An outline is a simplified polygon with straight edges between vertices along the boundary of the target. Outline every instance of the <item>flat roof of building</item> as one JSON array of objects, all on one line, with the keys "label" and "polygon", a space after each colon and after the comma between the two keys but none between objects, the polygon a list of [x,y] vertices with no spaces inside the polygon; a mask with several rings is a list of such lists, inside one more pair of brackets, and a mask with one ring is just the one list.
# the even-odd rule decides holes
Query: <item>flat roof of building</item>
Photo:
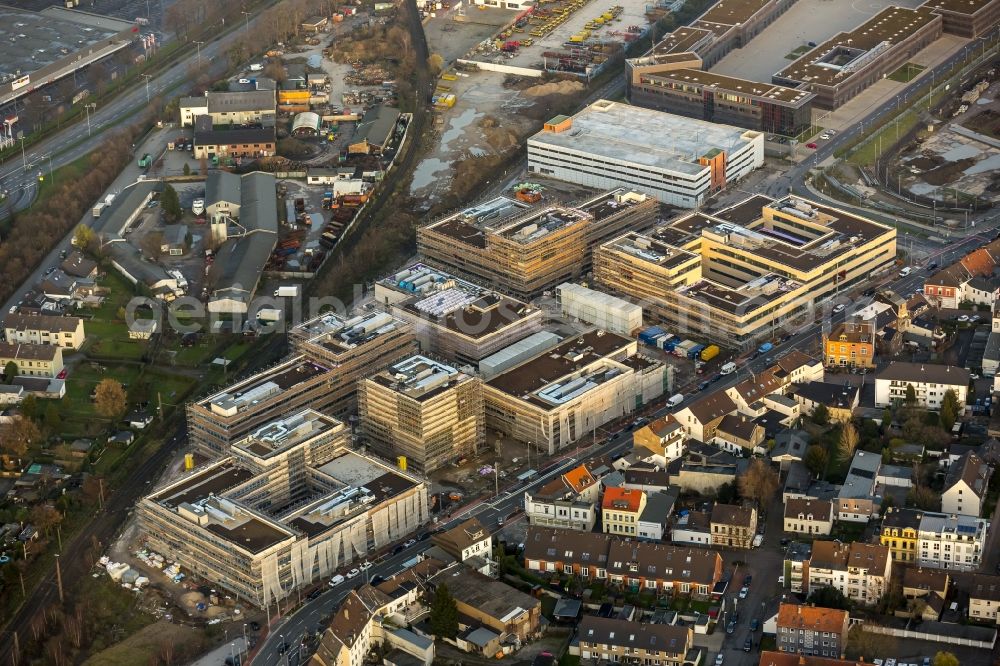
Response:
[{"label": "flat roof of building", "polygon": [[417,486],[418,481],[395,468],[348,449],[339,449],[332,459],[315,469],[341,485],[336,490],[296,510],[283,520],[312,537],[322,533],[352,517],[360,510],[366,510],[370,505],[396,496]]},{"label": "flat roof of building", "polygon": [[428,225],[426,229],[442,234],[464,244],[480,249],[486,248],[486,231],[496,224],[531,209],[530,205],[502,196],[476,204]]},{"label": "flat roof of building", "polygon": [[470,377],[453,366],[437,361],[422,355],[415,355],[395,363],[369,379],[374,382],[407,397],[420,402],[424,402],[470,379]]},{"label": "flat roof of building", "polygon": [[234,448],[243,450],[257,457],[266,459],[290,449],[307,440],[322,434],[345,428],[342,422],[311,409],[307,409],[270,422],[257,428],[245,438],[233,444]]},{"label": "flat roof of building", "polygon": [[513,242],[523,245],[531,244],[563,229],[588,222],[593,218],[589,215],[577,209],[558,206],[548,206],[528,211],[494,230],[497,235]]},{"label": "flat roof of building", "polygon": [[[594,329],[580,335],[575,336],[511,369],[500,374],[487,383],[491,387],[546,409],[552,409],[598,386],[621,372],[620,365],[632,365],[640,370],[651,363],[638,356],[613,361],[608,358],[635,341],[609,332]],[[587,368],[580,376],[567,377],[574,374]]]},{"label": "flat roof of building", "polygon": [[659,56],[671,53],[685,53],[692,52],[705,40],[712,38],[713,32],[706,29],[688,26],[677,29],[667,35],[650,51],[649,55]]},{"label": "flat roof of building", "polygon": [[348,318],[332,313],[323,314],[296,327],[297,331],[308,338],[308,343],[321,347],[327,351],[337,354],[346,353],[377,338],[407,325],[405,322],[385,312],[370,312],[365,314]]},{"label": "flat roof of building", "polygon": [[505,296],[422,263],[416,263],[380,281],[382,287],[412,296],[396,306],[427,321],[474,339],[480,339],[534,315],[541,316],[538,309],[515,299]]},{"label": "flat roof of building", "polygon": [[642,78],[674,80],[688,84],[698,85],[743,95],[752,95],[765,100],[771,100],[793,104],[804,104],[815,98],[815,94],[804,89],[800,89],[718,74],[696,69],[684,68],[661,73],[642,74]]},{"label": "flat roof of building", "polygon": [[912,9],[890,5],[853,30],[839,33],[808,52],[774,75],[783,79],[821,85],[834,85],[846,82],[852,72],[876,58],[926,25],[941,18],[932,9],[925,7]]},{"label": "flat roof of building", "polygon": [[0,83],[5,84],[39,70],[77,52],[86,51],[100,42],[108,40],[118,34],[131,29],[133,23],[59,7],[51,7],[39,12],[27,11],[0,4]]},{"label": "flat roof of building", "polygon": [[920,7],[924,8],[939,9],[944,11],[967,15],[971,16],[988,6],[996,0],[929,0]]},{"label": "flat roof of building", "polygon": [[226,404],[233,401],[258,401],[269,395],[276,395],[329,370],[328,368],[308,360],[303,356],[298,356],[233,384],[222,391],[199,400],[197,404],[204,407]]},{"label": "flat roof of building", "polygon": [[698,22],[707,22],[731,26],[740,25],[746,23],[758,12],[771,2],[771,0],[722,0],[713,5],[698,18]]},{"label": "flat roof of building", "polygon": [[192,504],[211,495],[218,495],[252,478],[253,474],[230,458],[204,468],[195,470],[184,478],[153,494],[150,499],[166,507],[174,508],[184,503]]},{"label": "flat roof of building", "polygon": [[661,170],[693,175],[704,172],[708,167],[698,163],[699,158],[721,148],[732,151],[748,142],[759,133],[751,130],[684,117],[606,100],[598,100],[573,116],[571,128],[560,132],[542,131],[529,138],[530,143],[638,164]]}]

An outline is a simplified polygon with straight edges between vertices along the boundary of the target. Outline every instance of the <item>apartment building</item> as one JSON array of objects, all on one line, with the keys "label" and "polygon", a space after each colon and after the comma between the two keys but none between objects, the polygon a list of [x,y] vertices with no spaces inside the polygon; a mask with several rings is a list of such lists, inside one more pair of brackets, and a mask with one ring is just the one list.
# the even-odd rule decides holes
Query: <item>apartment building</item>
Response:
[{"label": "apartment building", "polygon": [[709,195],[739,181],[764,163],[764,134],[753,130],[718,124],[600,99],[571,117],[558,116],[545,123],[542,130],[527,140],[528,172],[602,189],[626,187],[656,198],[660,202],[683,208],[698,208]]},{"label": "apartment building", "polygon": [[760,657],[759,666],[866,666],[867,662],[863,659],[857,660],[848,660],[817,656],[807,656],[799,654],[767,651],[763,651]]},{"label": "apartment building", "polygon": [[959,414],[966,404],[970,375],[969,371],[963,368],[954,366],[904,362],[897,361],[892,363],[876,377],[876,389],[875,406],[881,408],[906,401],[907,386],[913,386],[916,399],[916,406],[928,410],[939,410],[945,394],[950,389],[957,397]]},{"label": "apartment building", "polygon": [[445,269],[498,287],[517,298],[528,300],[564,282],[579,278],[590,268],[593,248],[629,229],[645,228],[653,223],[660,209],[655,198],[628,188],[611,186],[610,191],[568,206],[554,204],[532,208],[522,203],[502,197],[487,201],[417,229],[418,251],[431,263]]},{"label": "apartment building", "polygon": [[749,549],[752,547],[757,528],[757,513],[756,508],[717,503],[713,506],[710,516],[710,526],[712,538],[712,545],[720,547]]},{"label": "apartment building", "polygon": [[943,22],[941,16],[925,6],[914,9],[890,5],[853,30],[838,33],[804,54],[772,77],[773,83],[794,88],[801,87],[816,94],[812,104],[822,109],[836,109],[903,65],[913,56],[942,36]]},{"label": "apartment building", "polygon": [[384,645],[389,649],[403,651],[408,659],[407,663],[431,666],[435,658],[434,642],[404,628],[412,618],[410,608],[420,608],[419,599],[426,591],[425,580],[443,567],[442,563],[432,558],[428,558],[394,577],[375,586],[365,584],[356,590],[351,590],[335,610],[326,628],[322,631],[317,648],[310,662],[311,666],[363,666],[374,646]]},{"label": "apartment building", "polygon": [[627,539],[608,534],[576,531],[530,526],[525,542],[524,556],[526,568],[533,571],[570,573],[585,580],[604,581],[613,584],[660,593],[690,594],[700,598],[708,598],[713,588],[722,578],[722,559],[719,553],[709,549],[681,547]]},{"label": "apartment building", "polygon": [[803,588],[806,593],[824,586],[835,588],[851,600],[863,605],[874,605],[889,589],[892,561],[888,548],[884,546],[854,542],[848,544],[835,541],[814,541],[807,569],[803,572],[806,578]]},{"label": "apartment building", "polygon": [[795,533],[809,535],[830,535],[833,525],[833,503],[827,500],[800,498],[789,498],[784,505],[784,532]]},{"label": "apartment building", "polygon": [[7,342],[12,343],[46,345],[54,345],[67,349],[78,350],[82,345],[85,338],[83,318],[11,313],[5,317],[3,325]]},{"label": "apartment building", "polygon": [[582,464],[553,479],[536,490],[524,492],[524,501],[525,513],[530,525],[535,525],[590,532],[596,523],[598,510],[597,503],[600,497],[600,484],[586,464]]},{"label": "apartment building", "polygon": [[638,527],[640,518],[646,507],[646,493],[640,490],[630,489],[622,487],[607,487],[602,498],[602,531],[610,534],[628,536],[638,536]]},{"label": "apartment building", "polygon": [[151,547],[182,566],[185,570],[261,607],[280,600],[329,577],[339,567],[359,560],[395,541],[405,538],[428,521],[427,485],[399,470],[346,448],[347,428],[339,421],[307,409],[290,420],[284,419],[265,425],[231,448],[231,455],[193,470],[142,499],[138,505],[139,524]]},{"label": "apartment building", "polygon": [[935,567],[961,571],[975,570],[979,568],[991,521],[972,516],[928,512],[924,512],[921,518],[917,542],[917,562],[920,566]]},{"label": "apartment building", "polygon": [[719,391],[697,399],[690,403],[674,414],[674,418],[680,423],[687,437],[702,442],[709,442],[715,438],[719,425],[724,417],[735,412],[738,405],[730,398],[728,393]]},{"label": "apartment building", "polygon": [[941,499],[941,509],[943,513],[980,517],[993,471],[991,466],[974,453],[966,452],[948,467]]},{"label": "apartment building", "polygon": [[335,369],[329,392],[324,398],[324,409],[335,415],[344,415],[356,410],[358,381],[362,377],[377,373],[395,362],[417,353],[417,344],[411,325],[387,313],[371,312],[348,318],[331,313],[320,315],[291,329],[288,337],[293,353],[301,354],[318,363]]},{"label": "apartment building", "polygon": [[41,344],[0,342],[0,368],[6,368],[8,364],[13,363],[17,368],[17,376],[28,377],[41,377],[54,378],[64,369],[62,351],[62,347],[49,344]]},{"label": "apartment building", "polygon": [[584,438],[592,438],[599,426],[633,412],[644,404],[670,391],[673,377],[671,366],[639,355],[637,341],[599,330],[592,330],[568,339],[485,382],[484,393],[487,427],[552,454]]},{"label": "apartment building", "polygon": [[401,464],[426,474],[461,458],[477,454],[484,441],[484,422],[482,381],[455,368],[421,355],[416,355],[394,363],[384,370],[360,380],[358,387],[359,420],[364,441],[383,457],[400,460]]},{"label": "apartment building", "polygon": [[194,132],[193,151],[195,159],[231,159],[235,158],[253,160],[276,155],[276,133],[273,127],[263,128],[235,129],[226,130],[198,129]]},{"label": "apartment building", "polygon": [[375,300],[388,312],[411,325],[422,350],[457,362],[475,365],[481,360],[541,330],[544,318],[541,309],[456,277],[422,263],[417,263],[375,283]]},{"label": "apartment building", "polygon": [[989,574],[970,574],[960,579],[960,585],[968,594],[969,601],[968,612],[969,619],[980,622],[987,622],[993,624],[1000,625],[1000,576]]},{"label": "apartment building", "polygon": [[209,116],[214,126],[229,126],[260,125],[266,127],[274,127],[276,115],[276,105],[275,92],[271,90],[253,90],[238,92],[219,92],[209,91],[202,97],[183,97],[180,101],[180,119],[182,127],[193,126],[198,116]]},{"label": "apartment building", "polygon": [[654,464],[665,470],[670,462],[681,457],[684,452],[687,435],[683,426],[673,415],[668,414],[649,423],[633,431],[633,443],[632,452],[642,460]]},{"label": "apartment building", "polygon": [[783,564],[784,576],[784,587],[797,594],[808,594],[809,566],[812,553],[811,544],[793,541],[788,546],[785,553]]},{"label": "apartment building", "polygon": [[196,452],[211,458],[228,455],[230,446],[261,426],[299,408],[310,406],[321,411],[327,411],[331,386],[335,380],[330,366],[313,362],[302,356],[294,356],[285,361],[235,383],[218,392],[188,403],[186,410],[189,442]]},{"label": "apartment building", "polygon": [[866,523],[879,512],[882,498],[876,494],[877,481],[881,467],[881,456],[875,453],[858,450],[855,453],[846,477],[838,492],[836,500],[837,521]]},{"label": "apartment building", "polygon": [[690,626],[645,623],[614,618],[585,615],[581,621],[578,630],[580,655],[583,660],[605,663],[639,663],[655,666],[682,666],[688,662],[688,651],[693,648],[693,632]]},{"label": "apartment building", "polygon": [[894,562],[915,563],[918,556],[918,540],[920,525],[923,515],[922,511],[913,509],[892,507],[888,507],[882,519],[880,535],[880,544],[888,548]]},{"label": "apartment building", "polygon": [[431,536],[433,543],[459,562],[465,562],[473,558],[480,558],[486,560],[491,560],[493,556],[492,541],[492,534],[482,524],[478,518],[472,517],[452,528]]},{"label": "apartment building", "polygon": [[711,215],[701,212],[684,215],[646,232],[629,232],[597,248],[594,258],[595,280],[612,291],[642,300],[647,317],[685,335],[701,336],[712,330],[712,339],[736,348],[751,348],[761,339],[769,339],[790,322],[812,322],[827,299],[867,280],[872,273],[895,262],[896,230],[842,210],[791,196],[779,199],[756,195]]},{"label": "apartment building", "polygon": [[780,651],[807,655],[838,658],[843,657],[847,646],[850,615],[846,610],[835,609],[804,605],[780,603],[777,617],[777,647]]},{"label": "apartment building", "polygon": [[855,368],[873,368],[875,364],[875,335],[873,326],[866,322],[841,322],[834,325],[829,333],[823,333],[822,340],[826,367]]}]

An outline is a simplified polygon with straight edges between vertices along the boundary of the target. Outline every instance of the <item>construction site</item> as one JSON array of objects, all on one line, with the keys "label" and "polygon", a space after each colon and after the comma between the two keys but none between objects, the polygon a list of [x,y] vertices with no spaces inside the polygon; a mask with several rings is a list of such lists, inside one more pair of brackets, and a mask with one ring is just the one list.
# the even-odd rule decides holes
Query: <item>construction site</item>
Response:
[{"label": "construction site", "polygon": [[545,72],[571,74],[589,80],[601,72],[606,64],[622,56],[628,45],[646,33],[652,20],[660,16],[653,6],[636,0],[621,0],[622,4],[604,5],[588,0],[557,0],[553,2],[543,2],[522,12],[490,38],[483,40],[458,61],[458,66],[524,76],[539,77]]}]

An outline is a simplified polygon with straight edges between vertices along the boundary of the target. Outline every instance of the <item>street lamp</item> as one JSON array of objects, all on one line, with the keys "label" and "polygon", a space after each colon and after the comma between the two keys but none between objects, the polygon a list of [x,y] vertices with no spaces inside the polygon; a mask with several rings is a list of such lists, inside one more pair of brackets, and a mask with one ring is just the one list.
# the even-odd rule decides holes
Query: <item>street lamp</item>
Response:
[{"label": "street lamp", "polygon": [[197,45],[197,58],[198,66],[202,65],[201,64],[200,46],[204,44],[204,42],[202,41],[197,41],[197,40],[193,42]]},{"label": "street lamp", "polygon": [[150,101],[149,82],[151,76],[147,74],[141,74],[145,79],[145,86],[147,101],[147,105]]},{"label": "street lamp", "polygon": [[250,13],[245,11],[240,12],[245,16],[245,33],[248,32],[249,28],[249,19]]},{"label": "street lamp", "polygon": [[88,137],[92,136],[91,135],[91,125],[90,120],[89,113],[92,107],[96,110],[96,103],[89,103],[85,104],[85,108],[87,121]]}]

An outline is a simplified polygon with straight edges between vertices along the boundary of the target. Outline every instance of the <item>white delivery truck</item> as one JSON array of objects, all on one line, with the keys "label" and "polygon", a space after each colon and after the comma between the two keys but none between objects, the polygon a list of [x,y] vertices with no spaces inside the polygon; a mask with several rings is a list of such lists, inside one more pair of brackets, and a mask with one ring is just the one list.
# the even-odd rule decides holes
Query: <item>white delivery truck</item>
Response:
[{"label": "white delivery truck", "polygon": [[263,65],[259,63],[254,63],[249,65],[249,70],[253,72],[258,72],[263,70]]},{"label": "white delivery truck", "polygon": [[668,399],[667,404],[670,407],[674,407],[678,406],[682,403],[684,399],[684,395],[679,393],[672,396]]},{"label": "white delivery truck", "polygon": [[737,368],[736,364],[732,362],[729,362],[720,367],[720,374],[725,375],[731,374],[736,371]]},{"label": "white delivery truck", "polygon": [[274,308],[263,308],[257,312],[257,319],[261,321],[270,322],[276,322],[282,320],[282,314],[281,310]]},{"label": "white delivery truck", "polygon": [[92,212],[93,218],[99,218],[105,206],[104,202],[101,202],[94,205]]},{"label": "white delivery truck", "polygon": [[287,286],[279,286],[274,292],[274,298],[283,297],[297,297],[299,288],[297,285],[289,285]]}]

